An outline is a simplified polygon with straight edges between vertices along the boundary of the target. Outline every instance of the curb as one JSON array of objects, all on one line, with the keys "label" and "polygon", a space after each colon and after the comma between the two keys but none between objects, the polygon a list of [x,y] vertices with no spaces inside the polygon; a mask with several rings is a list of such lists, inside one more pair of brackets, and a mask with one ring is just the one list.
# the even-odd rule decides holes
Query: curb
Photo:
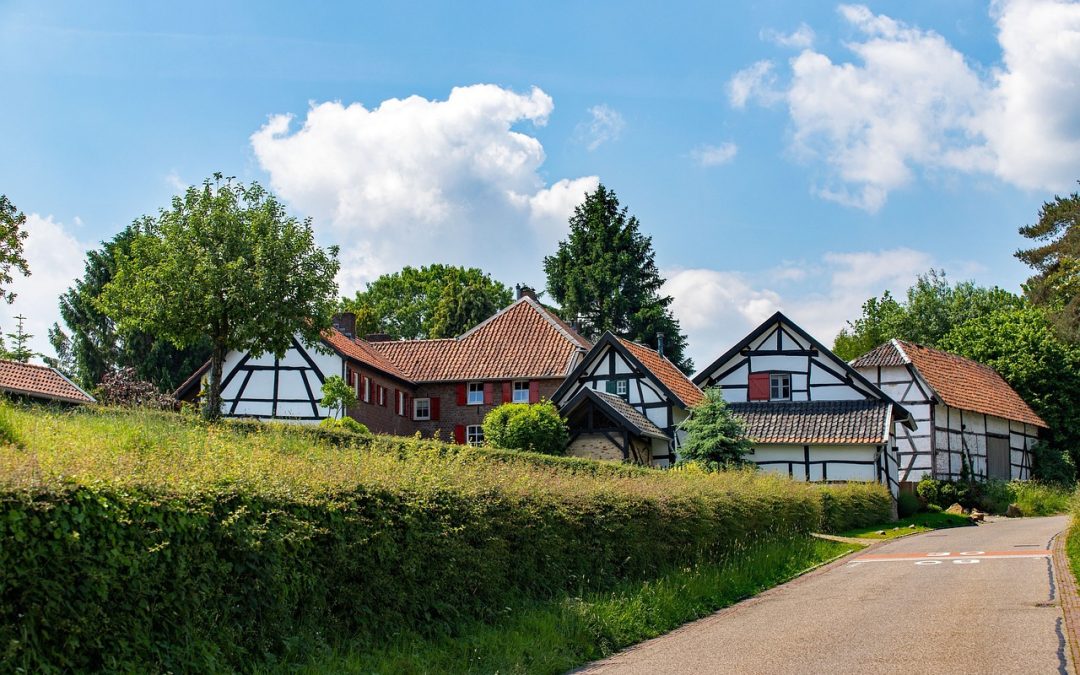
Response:
[{"label": "curb", "polygon": [[1064,619],[1064,633],[1069,646],[1069,654],[1073,673],[1080,667],[1080,591],[1066,555],[1065,547],[1070,527],[1054,536],[1052,550],[1053,569],[1057,588],[1057,597]]}]

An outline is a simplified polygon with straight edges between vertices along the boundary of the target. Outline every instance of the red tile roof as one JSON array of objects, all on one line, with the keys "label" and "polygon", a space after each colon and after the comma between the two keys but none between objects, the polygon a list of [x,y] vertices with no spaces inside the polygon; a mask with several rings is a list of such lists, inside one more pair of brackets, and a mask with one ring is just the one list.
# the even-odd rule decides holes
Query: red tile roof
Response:
[{"label": "red tile roof", "polygon": [[366,343],[414,382],[420,382],[530,378],[540,379],[565,377],[576,364],[578,355],[591,347],[590,343],[538,302],[527,295],[457,338],[432,340],[408,340]]},{"label": "red tile roof", "polygon": [[74,403],[94,403],[93,398],[57,371],[49,367],[6,360],[0,360],[0,391],[50,400]]},{"label": "red tile roof", "polygon": [[408,376],[396,365],[373,346],[378,343],[370,343],[363,340],[350,338],[335,329],[331,328],[322,332],[323,340],[340,354],[372,367],[401,380],[409,380]]},{"label": "red tile roof", "polygon": [[658,352],[638,343],[621,338],[617,338],[622,345],[650,371],[688,407],[692,407],[704,400],[704,394],[686,375],[667,359],[661,356]]},{"label": "red tile roof", "polygon": [[1044,428],[1048,426],[1001,376],[989,366],[950,353],[905,341],[892,340],[853,362],[854,367],[881,365],[900,365],[911,363],[930,387],[935,391],[945,405],[1031,424]]}]

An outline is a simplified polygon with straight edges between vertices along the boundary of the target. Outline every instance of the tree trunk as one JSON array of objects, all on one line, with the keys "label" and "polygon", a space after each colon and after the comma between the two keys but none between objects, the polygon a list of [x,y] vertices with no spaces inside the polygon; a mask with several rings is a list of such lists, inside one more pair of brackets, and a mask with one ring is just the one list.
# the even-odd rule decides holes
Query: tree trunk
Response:
[{"label": "tree trunk", "polygon": [[211,369],[207,395],[203,410],[203,418],[208,421],[215,421],[221,417],[221,392],[222,370],[227,351],[223,346],[215,345],[211,357]]}]

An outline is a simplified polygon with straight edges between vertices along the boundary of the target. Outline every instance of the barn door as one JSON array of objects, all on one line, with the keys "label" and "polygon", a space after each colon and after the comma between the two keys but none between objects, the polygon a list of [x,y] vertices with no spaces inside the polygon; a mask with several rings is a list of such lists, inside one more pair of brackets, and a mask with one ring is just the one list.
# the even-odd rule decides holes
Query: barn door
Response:
[{"label": "barn door", "polygon": [[1010,451],[1008,438],[989,436],[987,439],[987,464],[988,478],[1002,480],[1011,480]]}]

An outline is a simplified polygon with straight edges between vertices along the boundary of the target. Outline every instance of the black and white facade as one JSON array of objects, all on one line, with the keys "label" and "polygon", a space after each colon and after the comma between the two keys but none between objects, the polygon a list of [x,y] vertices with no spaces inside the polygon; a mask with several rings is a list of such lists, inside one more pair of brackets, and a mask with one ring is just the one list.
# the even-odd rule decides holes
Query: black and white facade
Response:
[{"label": "black and white facade", "polygon": [[899,481],[908,487],[925,476],[947,480],[960,479],[965,469],[970,477],[978,479],[1025,480],[1031,478],[1032,449],[1046,425],[999,375],[987,366],[935,349],[894,339],[851,362],[856,369],[913,413],[918,429],[896,428],[900,466]]},{"label": "black and white facade", "polygon": [[[639,462],[659,466],[667,466],[675,461],[680,439],[679,424],[687,418],[689,408],[701,401],[702,393],[675,366],[650,348],[605,333],[553,395],[552,400],[569,421],[571,440],[568,455]],[[596,395],[581,395],[586,389]]]},{"label": "black and white facade", "polygon": [[694,378],[700,388],[718,387],[735,414],[743,419],[755,448],[750,458],[764,469],[786,473],[799,480],[816,481],[874,480],[888,486],[894,495],[898,493],[898,459],[895,428],[914,429],[916,425],[908,411],[860,373],[778,311]]}]

